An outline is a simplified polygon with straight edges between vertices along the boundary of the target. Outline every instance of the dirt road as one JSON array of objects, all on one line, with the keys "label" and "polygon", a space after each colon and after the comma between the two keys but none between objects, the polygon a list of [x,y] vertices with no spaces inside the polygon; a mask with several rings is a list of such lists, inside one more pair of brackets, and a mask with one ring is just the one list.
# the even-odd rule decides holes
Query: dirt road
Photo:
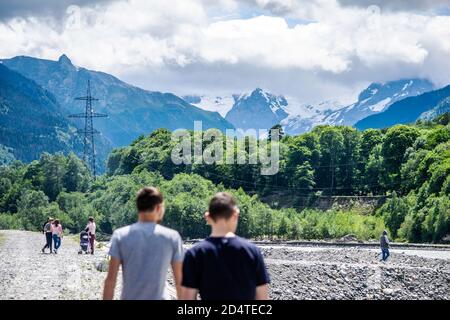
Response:
[{"label": "dirt road", "polygon": [[[48,253],[44,254],[40,251],[46,241],[44,235],[39,233],[22,231],[0,231],[3,238],[0,248],[0,299],[47,299],[51,300],[66,299],[100,299],[101,297],[103,283],[106,273],[97,271],[95,266],[105,258],[105,251],[100,250],[94,255],[78,255],[78,243],[68,237],[63,238],[61,247],[56,255]],[[120,291],[120,283],[119,288],[116,292],[117,298]]]}]

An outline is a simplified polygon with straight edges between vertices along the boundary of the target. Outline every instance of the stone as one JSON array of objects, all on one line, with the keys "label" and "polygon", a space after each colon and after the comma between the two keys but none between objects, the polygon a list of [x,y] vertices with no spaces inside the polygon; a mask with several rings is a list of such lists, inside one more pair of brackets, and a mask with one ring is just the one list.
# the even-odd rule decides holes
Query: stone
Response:
[{"label": "stone", "polygon": [[382,290],[384,294],[388,295],[392,295],[394,292],[394,290],[392,289],[386,288]]},{"label": "stone", "polygon": [[98,271],[103,272],[107,272],[108,270],[109,264],[108,260],[104,259],[106,260],[103,260],[97,263],[96,264],[95,266]]}]

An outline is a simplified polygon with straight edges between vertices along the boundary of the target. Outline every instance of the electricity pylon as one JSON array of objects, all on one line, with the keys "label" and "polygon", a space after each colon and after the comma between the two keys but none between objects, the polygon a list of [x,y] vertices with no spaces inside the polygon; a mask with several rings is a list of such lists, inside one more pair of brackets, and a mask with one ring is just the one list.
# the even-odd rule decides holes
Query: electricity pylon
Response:
[{"label": "electricity pylon", "polygon": [[94,129],[93,122],[93,118],[108,117],[108,115],[93,112],[92,101],[98,101],[99,99],[92,97],[91,93],[90,80],[88,80],[87,95],[83,97],[74,98],[78,100],[86,101],[85,112],[83,113],[69,115],[70,118],[81,118],[85,119],[85,125],[84,130],[81,129],[76,132],[84,134],[84,147],[83,160],[90,169],[92,174],[95,180],[96,172],[96,160],[94,140],[94,134],[101,133]]}]

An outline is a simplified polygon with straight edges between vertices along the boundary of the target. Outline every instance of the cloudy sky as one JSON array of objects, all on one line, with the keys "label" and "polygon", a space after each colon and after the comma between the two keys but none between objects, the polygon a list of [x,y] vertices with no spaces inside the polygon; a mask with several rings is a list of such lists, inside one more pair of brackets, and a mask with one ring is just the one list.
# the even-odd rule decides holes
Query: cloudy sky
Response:
[{"label": "cloudy sky", "polygon": [[0,0],[0,57],[6,58],[18,55],[28,55],[55,60],[64,52],[78,65],[111,73],[128,82],[148,89],[185,94],[208,94],[219,95],[244,92],[260,87],[307,102],[329,99],[352,100],[357,92],[370,82],[415,77],[428,78],[439,87],[450,83],[450,0],[180,0],[47,0]]}]

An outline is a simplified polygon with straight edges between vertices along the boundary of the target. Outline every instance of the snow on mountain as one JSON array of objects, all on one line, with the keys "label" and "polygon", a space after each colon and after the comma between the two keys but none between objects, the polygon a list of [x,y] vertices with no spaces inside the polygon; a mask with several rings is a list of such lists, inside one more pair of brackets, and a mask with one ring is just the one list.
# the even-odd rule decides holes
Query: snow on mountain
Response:
[{"label": "snow on mountain", "polygon": [[416,96],[433,89],[432,83],[427,80],[419,79],[408,79],[381,83],[373,83],[360,93],[356,102],[347,106],[338,101],[331,100],[311,103],[303,103],[292,97],[287,97],[272,94],[264,90],[258,88],[249,93],[237,94],[219,97],[199,96],[188,96],[183,98],[188,102],[205,110],[218,112],[237,128],[246,129],[268,129],[276,124],[281,124],[285,132],[292,135],[307,132],[320,124],[339,125],[353,125],[358,121],[371,115],[382,112],[397,101],[412,96]]},{"label": "snow on mountain", "polygon": [[430,110],[422,113],[419,118],[419,119],[426,120],[431,120],[445,113],[446,113],[450,112],[450,96],[440,102],[437,106]]},{"label": "snow on mountain", "polygon": [[183,96],[183,99],[187,102],[195,106],[207,111],[218,112],[221,116],[225,118],[225,117],[228,112],[233,106],[235,102],[234,96],[219,96],[197,95],[191,95],[187,96]]},{"label": "snow on mountain", "polygon": [[321,102],[308,104],[289,103],[289,116],[282,120],[280,124],[284,127],[285,132],[292,135],[299,134],[310,131],[314,127],[324,123],[325,118],[336,110],[342,108],[342,104],[338,101],[329,100]]},{"label": "snow on mountain", "polygon": [[324,123],[335,125],[353,125],[358,121],[371,115],[386,110],[389,106],[398,101],[411,96],[416,96],[425,92],[433,90],[433,84],[427,80],[421,79],[407,79],[405,80],[400,80],[383,83],[374,83],[360,93],[357,102],[334,112],[330,114],[324,119]]},{"label": "snow on mountain", "polygon": [[287,128],[287,133],[293,134],[308,131],[315,125],[320,124],[324,117],[337,109],[342,107],[342,104],[336,101],[327,101],[310,104],[302,103],[292,97],[285,97],[281,95],[275,95],[259,88],[251,92],[221,96],[191,95],[182,97],[189,103],[205,110],[218,112],[237,128],[246,129],[268,129],[274,125],[280,123]]},{"label": "snow on mountain", "polygon": [[406,124],[415,122],[418,118],[425,119],[431,119],[440,114],[445,113],[448,108],[450,93],[450,85],[436,90],[429,91],[419,95],[405,98],[392,104],[382,112],[371,115],[355,123],[354,126],[360,130],[364,130],[370,128],[387,128],[399,124]]},{"label": "snow on mountain", "polygon": [[270,129],[273,125],[278,124],[285,118],[289,116],[285,109],[288,104],[287,100],[282,96],[277,96],[270,93],[259,88],[257,88],[249,94],[234,95],[235,101],[234,105],[226,115],[225,119],[231,123],[237,128],[244,129]]}]

